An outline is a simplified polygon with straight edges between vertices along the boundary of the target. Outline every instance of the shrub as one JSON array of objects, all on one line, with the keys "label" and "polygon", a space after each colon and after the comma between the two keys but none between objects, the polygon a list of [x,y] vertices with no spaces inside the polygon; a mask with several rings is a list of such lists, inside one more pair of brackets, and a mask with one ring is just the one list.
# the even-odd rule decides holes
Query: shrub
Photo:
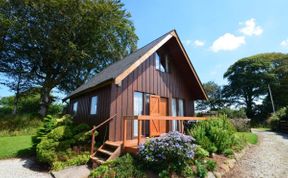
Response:
[{"label": "shrub", "polygon": [[246,132],[250,131],[251,127],[250,122],[252,120],[248,119],[240,118],[237,118],[229,120],[231,121],[231,122],[238,132]]},{"label": "shrub", "polygon": [[195,158],[198,159],[203,159],[209,156],[209,152],[202,148],[201,146],[197,146],[195,152]]},{"label": "shrub", "polygon": [[100,166],[93,170],[91,172],[90,176],[94,178],[102,177],[105,178],[116,177],[123,178],[130,177],[139,178],[146,177],[145,174],[141,168],[140,168],[138,163],[137,162],[131,155],[127,154],[123,156],[111,161],[108,161],[104,163]]},{"label": "shrub", "polygon": [[217,165],[215,161],[211,160],[207,160],[206,163],[206,167],[208,171],[214,171],[216,169],[216,165]]},{"label": "shrub", "polygon": [[247,118],[246,113],[244,108],[238,109],[240,110],[235,110],[228,108],[225,108],[218,110],[218,114],[222,115],[226,115],[228,118],[232,119],[239,118],[237,119],[241,118],[243,119]]},{"label": "shrub", "polygon": [[196,175],[201,178],[205,178],[206,177],[208,172],[205,166],[206,165],[204,165],[199,161],[196,160],[195,162],[196,168]]},{"label": "shrub", "polygon": [[185,135],[176,131],[174,132],[170,132],[166,134],[163,134],[159,137],[154,138],[147,140],[145,144],[140,145],[139,149],[139,153],[140,159],[144,161],[150,168],[157,172],[160,172],[167,169],[169,173],[174,172],[181,174],[188,162],[194,158],[194,152],[195,148],[194,141],[195,141],[193,137]]},{"label": "shrub", "polygon": [[225,149],[223,152],[224,155],[228,157],[231,157],[233,154],[233,150],[231,149]]},{"label": "shrub", "polygon": [[268,120],[268,124],[269,124],[271,129],[276,131],[279,130],[279,121],[282,120],[287,120],[288,122],[288,107],[284,107],[282,108],[276,112],[272,114],[272,115]]},{"label": "shrub", "polygon": [[36,135],[33,139],[34,146],[36,149],[36,154],[37,158],[40,162],[47,163],[52,166],[53,169],[59,169],[65,167],[65,166],[76,165],[87,162],[89,154],[80,153],[77,157],[77,154],[72,152],[71,149],[74,146],[81,145],[81,147],[84,143],[88,146],[90,138],[89,126],[83,124],[77,125],[72,122],[72,116],[66,115],[60,118],[56,118],[51,116],[47,116],[44,120],[43,126],[38,131]]},{"label": "shrub", "polygon": [[196,143],[200,145],[203,148],[211,153],[217,152],[222,154],[225,149],[230,149],[237,144],[236,139],[234,134],[236,131],[234,127],[231,123],[227,117],[222,115],[223,116],[213,117],[209,118],[208,120],[197,123],[193,128],[189,130],[189,134],[196,139]]}]

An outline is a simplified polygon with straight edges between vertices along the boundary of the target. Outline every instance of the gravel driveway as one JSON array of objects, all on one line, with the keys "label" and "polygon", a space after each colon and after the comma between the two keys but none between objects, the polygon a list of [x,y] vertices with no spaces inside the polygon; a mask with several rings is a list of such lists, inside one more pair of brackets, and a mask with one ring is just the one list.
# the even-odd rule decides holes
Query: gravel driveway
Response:
[{"label": "gravel driveway", "polygon": [[41,168],[31,159],[27,158],[23,159],[16,158],[14,159],[0,160],[0,178],[51,178],[51,176],[49,173],[41,171]]},{"label": "gravel driveway", "polygon": [[249,150],[235,166],[233,170],[223,177],[230,178],[235,178],[233,177],[242,178],[284,178],[288,178],[288,134],[278,134],[273,132],[256,130],[256,128],[253,132],[257,133],[259,137],[259,145],[255,146]]}]

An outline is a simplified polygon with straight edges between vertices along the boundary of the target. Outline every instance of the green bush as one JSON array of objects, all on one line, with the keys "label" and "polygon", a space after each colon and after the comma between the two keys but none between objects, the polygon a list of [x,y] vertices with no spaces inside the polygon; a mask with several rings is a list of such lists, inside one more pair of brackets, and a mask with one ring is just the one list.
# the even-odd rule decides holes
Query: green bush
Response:
[{"label": "green bush", "polygon": [[248,119],[240,118],[236,118],[234,119],[230,119],[231,122],[238,132],[247,132],[251,130],[251,126],[250,121],[252,120]]},{"label": "green bush", "polygon": [[197,146],[195,152],[195,159],[203,159],[209,156],[209,152],[204,149],[200,146]]},{"label": "green bush", "polygon": [[195,162],[196,168],[196,175],[200,178],[205,178],[206,177],[208,172],[205,166],[202,162],[196,160]]},{"label": "green bush", "polygon": [[91,177],[96,178],[102,177],[103,178],[117,177],[122,178],[130,177],[137,178],[141,178],[146,177],[145,174],[137,162],[131,155],[127,154],[123,156],[115,159],[115,160],[105,162],[100,166],[93,170],[92,171],[90,175]]},{"label": "green bush", "polygon": [[221,109],[217,111],[218,113],[218,114],[222,115],[226,115],[228,118],[233,119],[237,119],[241,118],[243,119],[247,118],[246,113],[244,108],[238,109],[240,110],[235,110],[228,108],[224,108],[222,109]]},{"label": "green bush", "polygon": [[206,163],[206,167],[208,171],[214,171],[216,169],[216,165],[217,165],[215,161],[211,160],[207,160]]},{"label": "green bush", "polygon": [[196,139],[196,143],[206,150],[210,153],[215,153],[213,152],[222,153],[227,149],[231,149],[235,146],[237,146],[237,139],[234,134],[237,131],[226,116],[222,115],[223,116],[212,117],[205,121],[200,122],[198,123],[192,128],[188,131],[190,135]]},{"label": "green bush", "polygon": [[43,126],[38,130],[37,134],[33,138],[34,148],[36,148],[36,154],[37,158],[40,162],[47,163],[52,166],[53,169],[59,169],[65,167],[65,166],[76,165],[87,162],[89,154],[80,154],[78,157],[77,154],[72,152],[71,149],[74,146],[84,145],[88,146],[91,136],[89,130],[89,126],[84,124],[77,125],[72,122],[72,116],[66,115],[58,119],[57,117],[47,116],[44,120]]},{"label": "green bush", "polygon": [[233,150],[228,148],[229,149],[225,149],[223,152],[224,155],[228,157],[231,157],[233,154]]},{"label": "green bush", "polygon": [[275,131],[279,130],[279,121],[282,120],[287,120],[288,122],[288,107],[284,107],[282,108],[276,112],[272,114],[272,116],[268,119],[268,123],[271,129]]}]

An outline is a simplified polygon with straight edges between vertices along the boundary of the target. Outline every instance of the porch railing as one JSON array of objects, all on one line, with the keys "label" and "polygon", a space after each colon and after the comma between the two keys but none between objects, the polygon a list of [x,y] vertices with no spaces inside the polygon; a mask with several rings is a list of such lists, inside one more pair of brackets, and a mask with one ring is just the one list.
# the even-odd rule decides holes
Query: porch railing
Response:
[{"label": "porch railing", "polygon": [[101,123],[96,126],[92,126],[94,127],[90,130],[91,132],[92,137],[91,140],[91,146],[90,155],[92,156],[94,154],[95,138],[95,131],[107,123],[114,119],[117,115],[116,113],[115,115],[114,115],[111,117],[107,119]]},{"label": "porch railing", "polygon": [[171,121],[175,120],[178,121],[182,121],[182,127],[181,131],[183,134],[184,130],[183,121],[200,121],[207,120],[207,118],[203,117],[193,117],[175,116],[154,116],[144,115],[141,115],[137,116],[124,116],[123,129],[123,146],[125,147],[127,140],[127,122],[137,120],[138,126],[137,145],[139,145],[141,141],[142,133],[142,122],[145,121],[157,120],[166,121]]}]

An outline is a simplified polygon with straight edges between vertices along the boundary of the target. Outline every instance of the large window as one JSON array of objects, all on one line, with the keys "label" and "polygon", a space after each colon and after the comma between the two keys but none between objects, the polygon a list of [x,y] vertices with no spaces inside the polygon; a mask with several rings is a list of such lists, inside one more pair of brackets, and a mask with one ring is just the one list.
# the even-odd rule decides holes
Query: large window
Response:
[{"label": "large window", "polygon": [[[172,98],[172,116],[184,116],[184,103],[183,99],[180,99]],[[179,125],[178,121],[174,120],[172,122],[172,131],[180,130],[179,129]]]},{"label": "large window", "polygon": [[73,103],[73,113],[76,114],[78,109],[78,101],[77,101]]},{"label": "large window", "polygon": [[[177,116],[177,100],[174,98],[172,98],[172,116],[175,116],[173,117]],[[176,125],[178,125],[176,120],[173,120],[172,123],[172,131],[176,131],[178,126]]]},{"label": "large window", "polygon": [[97,114],[97,109],[98,97],[97,96],[93,96],[91,99],[90,114],[93,115]]},{"label": "large window", "polygon": [[155,61],[156,69],[162,72],[168,72],[169,70],[169,62],[168,57],[169,56],[165,55],[160,56],[156,51],[155,56]]},{"label": "large window", "polygon": [[[134,92],[134,115],[142,115],[143,113],[143,93],[139,92]],[[133,120],[133,136],[138,136],[138,122],[137,120]]]}]

